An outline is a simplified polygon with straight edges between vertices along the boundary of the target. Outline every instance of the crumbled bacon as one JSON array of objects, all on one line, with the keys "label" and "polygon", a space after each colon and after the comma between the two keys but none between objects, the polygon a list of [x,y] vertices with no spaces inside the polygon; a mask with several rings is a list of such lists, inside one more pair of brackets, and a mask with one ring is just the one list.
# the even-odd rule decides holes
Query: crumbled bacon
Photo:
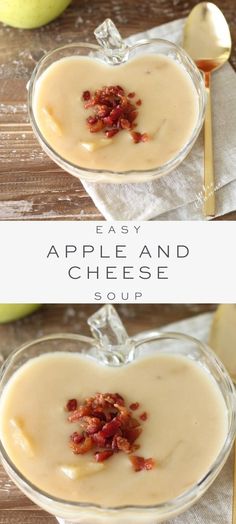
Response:
[{"label": "crumbled bacon", "polygon": [[96,452],[95,454],[95,458],[97,462],[103,462],[109,458],[113,455],[113,451],[109,450],[105,450],[101,452]]},{"label": "crumbled bacon", "polygon": [[67,403],[66,408],[69,412],[74,411],[77,409],[77,400],[75,399],[70,399]]},{"label": "crumbled bacon", "polygon": [[89,128],[91,133],[96,133],[100,131],[104,128],[104,124],[102,120],[96,119],[98,120],[91,124],[89,124]]},{"label": "crumbled bacon", "polygon": [[117,129],[111,129],[106,131],[105,132],[105,133],[107,137],[107,138],[111,138],[120,131]]},{"label": "crumbled bacon", "polygon": [[132,445],[137,439],[140,435],[142,431],[141,427],[139,425],[139,427],[128,429],[123,431],[125,436]]},{"label": "crumbled bacon", "polygon": [[91,98],[91,94],[90,91],[86,90],[85,92],[84,90],[82,97],[83,95],[83,100],[86,101],[87,101]]},{"label": "crumbled bacon", "polygon": [[80,418],[80,423],[82,428],[88,435],[92,435],[98,432],[102,427],[102,422],[99,418],[91,416],[84,416],[81,420]]},{"label": "crumbled bacon", "polygon": [[[72,423],[79,423],[81,431],[75,431],[70,437],[70,446],[75,454],[84,454],[93,450],[96,462],[102,462],[106,460],[116,453],[121,452],[128,454],[134,453],[139,447],[136,442],[142,431],[141,422],[133,416],[132,411],[137,410],[140,406],[139,402],[135,402],[126,407],[124,398],[118,393],[98,393],[94,396],[86,399],[84,403],[79,405],[75,399],[69,400],[66,406],[67,411],[71,412],[68,417],[68,421]],[[131,454],[130,459],[133,465],[135,471],[152,469],[154,462],[152,459],[144,459]],[[148,414],[144,411],[138,418],[142,420],[146,420]]]},{"label": "crumbled bacon", "polygon": [[93,439],[94,445],[98,448],[105,448],[107,443],[107,441],[105,437],[100,433],[102,432],[98,432],[93,435]]},{"label": "crumbled bacon", "polygon": [[139,407],[141,405],[137,402],[130,404],[129,408],[134,411],[135,409],[136,411]]},{"label": "crumbled bacon", "polygon": [[74,432],[71,436],[70,438],[73,443],[75,444],[79,444],[84,441],[84,436],[81,434],[77,432]]},{"label": "crumbled bacon", "polygon": [[130,453],[132,449],[131,443],[127,440],[129,439],[119,436],[117,436],[116,441],[116,447],[119,448],[117,449],[126,453]]},{"label": "crumbled bacon", "polygon": [[139,417],[142,421],[146,421],[148,417],[147,413],[145,412],[143,412]]},{"label": "crumbled bacon", "polygon": [[120,428],[122,423],[118,416],[115,416],[111,421],[106,423],[103,427],[100,433],[105,439],[115,435]]},{"label": "crumbled bacon", "polygon": [[84,454],[91,450],[93,446],[93,441],[91,437],[87,436],[85,436],[81,442],[77,443],[72,440],[70,442],[70,446],[75,454]]},{"label": "crumbled bacon", "polygon": [[132,137],[134,142],[137,143],[142,142],[146,142],[149,138],[147,133],[141,133],[136,131],[132,131],[131,134]]},{"label": "crumbled bacon", "polygon": [[82,97],[85,109],[92,109],[93,113],[87,118],[87,124],[91,133],[104,132],[107,138],[112,138],[120,131],[124,130],[129,131],[134,143],[146,142],[149,138],[147,133],[130,132],[138,125],[135,122],[138,115],[138,108],[142,103],[141,99],[139,99],[135,102],[131,101],[136,96],[135,92],[131,92],[126,95],[125,91],[121,86],[117,85],[118,86],[105,86],[101,89],[96,90],[93,94],[87,90],[83,92]]},{"label": "crumbled bacon", "polygon": [[154,460],[151,458],[146,459],[142,457],[134,455],[133,455],[129,457],[129,458],[136,473],[137,472],[144,470],[152,470],[155,464]]},{"label": "crumbled bacon", "polygon": [[83,417],[89,415],[90,411],[88,407],[84,406],[79,406],[79,408],[74,411],[73,411],[71,415],[69,415],[68,420],[71,422],[75,422],[79,420]]}]

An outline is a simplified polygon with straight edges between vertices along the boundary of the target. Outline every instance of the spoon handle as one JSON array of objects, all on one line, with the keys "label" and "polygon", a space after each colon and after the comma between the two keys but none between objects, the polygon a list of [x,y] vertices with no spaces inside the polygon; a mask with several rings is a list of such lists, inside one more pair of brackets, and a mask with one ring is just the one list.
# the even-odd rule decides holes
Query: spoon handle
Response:
[{"label": "spoon handle", "polygon": [[211,102],[210,77],[211,79],[210,73],[205,73],[205,84],[207,95],[207,100],[205,120],[204,129],[204,209],[203,209],[205,217],[210,217],[215,215],[215,200],[214,179],[213,156],[212,129]]}]

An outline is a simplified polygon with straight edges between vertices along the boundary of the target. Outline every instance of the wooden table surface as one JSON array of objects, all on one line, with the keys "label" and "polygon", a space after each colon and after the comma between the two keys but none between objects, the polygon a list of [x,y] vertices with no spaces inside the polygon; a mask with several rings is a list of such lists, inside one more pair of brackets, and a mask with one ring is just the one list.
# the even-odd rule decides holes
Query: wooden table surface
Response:
[{"label": "wooden table surface", "polygon": [[[60,332],[78,332],[89,335],[89,329],[85,320],[98,309],[98,305],[46,305],[33,314],[18,321],[0,326],[0,353],[6,357],[9,352],[25,342],[50,333]],[[216,306],[209,305],[126,305],[117,305],[116,308],[126,326],[129,335],[145,330],[154,328],[201,313],[214,310]],[[50,524],[56,521],[50,516],[36,506],[19,491],[9,479],[2,467],[0,465],[0,524]]]},{"label": "wooden table surface", "polygon": [[[92,40],[93,29],[107,17],[111,17],[117,25],[124,37],[187,15],[189,11],[197,2],[193,0],[74,0],[71,5],[59,19],[45,27],[32,31],[15,30],[0,24],[0,191],[0,220],[35,219],[64,219],[101,220],[102,216],[95,206],[78,179],[64,172],[45,155],[34,137],[28,120],[26,102],[26,84],[37,61],[45,51],[64,43]],[[236,25],[235,0],[218,0],[217,4],[223,11],[230,25],[234,44],[231,62],[236,68]],[[222,218],[236,220],[236,211]]]}]

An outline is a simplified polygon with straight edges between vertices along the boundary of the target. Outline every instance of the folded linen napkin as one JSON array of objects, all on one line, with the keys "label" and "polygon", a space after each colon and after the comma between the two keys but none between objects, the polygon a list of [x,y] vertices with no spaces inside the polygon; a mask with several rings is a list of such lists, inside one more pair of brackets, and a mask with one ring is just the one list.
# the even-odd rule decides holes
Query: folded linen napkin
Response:
[{"label": "folded linen napkin", "polygon": [[[230,524],[232,519],[233,471],[233,452],[219,475],[212,485],[196,504],[195,504],[188,510],[172,520],[166,521],[166,524]],[[197,316],[170,324],[161,329],[163,331],[175,331],[184,333],[195,337],[204,342],[208,341],[210,327],[212,322],[212,313],[206,313]],[[66,522],[62,519],[58,519],[59,524],[73,524],[69,522]]]},{"label": "folded linen napkin", "polygon": [[[180,220],[203,219],[202,209],[203,199],[203,133],[201,133],[191,152],[182,164],[172,172],[165,176],[150,182],[138,184],[123,184],[119,185],[94,183],[82,180],[83,185],[97,207],[107,220],[147,220],[151,219],[172,220]],[[221,215],[236,209],[236,174],[235,170],[236,154],[236,74],[228,62],[219,70],[214,73],[212,85],[212,94],[215,168],[217,215]],[[152,29],[146,32],[133,35],[127,39],[128,43],[133,44],[141,38],[164,38],[177,43],[181,43],[184,19],[180,19]]]}]

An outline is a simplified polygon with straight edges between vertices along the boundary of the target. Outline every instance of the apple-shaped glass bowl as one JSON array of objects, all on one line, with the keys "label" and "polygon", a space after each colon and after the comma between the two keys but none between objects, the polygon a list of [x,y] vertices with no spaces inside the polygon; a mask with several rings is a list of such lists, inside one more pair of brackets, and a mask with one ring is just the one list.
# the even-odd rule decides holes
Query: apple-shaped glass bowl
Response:
[{"label": "apple-shaped glass bowl", "polygon": [[30,359],[48,352],[57,351],[79,353],[85,354],[99,361],[108,366],[118,366],[129,365],[133,360],[145,355],[159,352],[169,355],[181,355],[195,361],[202,366],[217,384],[223,397],[227,418],[227,434],[221,449],[210,468],[201,480],[181,495],[164,503],[150,506],[136,505],[113,507],[106,507],[94,504],[67,501],[54,497],[39,489],[24,477],[12,462],[5,449],[2,441],[0,441],[0,454],[4,468],[16,485],[33,501],[45,510],[54,515],[61,524],[69,524],[73,522],[79,524],[116,524],[137,522],[151,524],[157,524],[173,517],[187,509],[203,495],[217,476],[227,459],[235,437],[236,425],[236,406],[234,386],[229,376],[221,363],[215,355],[206,345],[194,338],[180,333],[170,333],[153,330],[138,334],[130,339],[122,323],[113,306],[107,304],[87,320],[94,336],[93,338],[75,334],[57,334],[44,337],[26,344],[9,356],[2,368],[0,379],[0,406],[4,389],[14,372]]},{"label": "apple-shaped glass bowl", "polygon": [[[49,156],[53,160],[66,171],[77,177],[95,182],[116,183],[135,183],[148,181],[167,174],[178,166],[189,153],[198,136],[203,124],[205,114],[206,94],[202,76],[194,63],[182,48],[164,39],[158,39],[140,40],[132,46],[127,45],[122,39],[117,29],[111,20],[107,19],[94,32],[99,45],[85,43],[71,44],[55,49],[47,54],[39,61],[34,70],[28,85],[28,104],[31,123],[35,134],[44,150]],[[196,122],[191,134],[182,148],[169,160],[155,168],[144,170],[129,170],[120,172],[82,167],[71,162],[61,156],[49,143],[43,135],[38,125],[35,113],[35,97],[37,83],[46,69],[60,59],[76,56],[89,57],[93,60],[100,61],[115,68],[139,55],[163,55],[172,59],[185,71],[191,80],[193,89],[196,93],[198,104],[198,113]]]}]

